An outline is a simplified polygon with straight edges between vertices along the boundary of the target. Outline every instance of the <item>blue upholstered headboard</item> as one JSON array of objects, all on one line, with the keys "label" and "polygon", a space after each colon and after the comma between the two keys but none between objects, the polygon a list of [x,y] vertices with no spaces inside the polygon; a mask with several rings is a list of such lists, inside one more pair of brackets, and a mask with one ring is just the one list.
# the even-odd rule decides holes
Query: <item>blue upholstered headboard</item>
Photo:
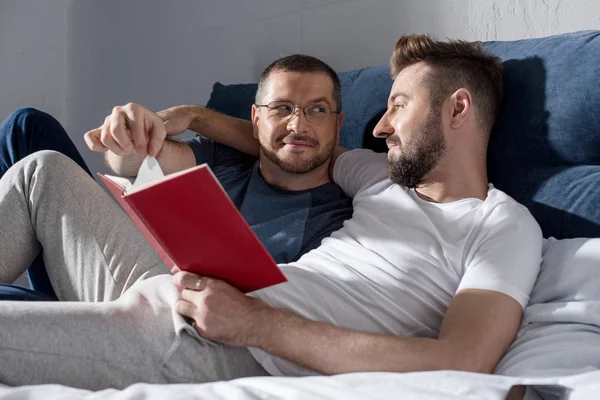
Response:
[{"label": "blue upholstered headboard", "polygon": [[[541,226],[545,236],[561,238],[583,236],[600,238],[600,86],[595,82],[600,76],[600,31],[586,31],[535,39],[483,43],[486,47],[504,61],[505,101],[490,142],[488,168],[491,183],[528,207]],[[392,84],[386,64],[339,74],[342,85],[345,118],[341,135],[341,144],[349,148],[368,147],[382,152],[385,148],[383,142],[372,138],[371,131],[386,107],[387,97]],[[216,82],[207,107],[248,120],[256,89],[256,84],[224,85]]]}]

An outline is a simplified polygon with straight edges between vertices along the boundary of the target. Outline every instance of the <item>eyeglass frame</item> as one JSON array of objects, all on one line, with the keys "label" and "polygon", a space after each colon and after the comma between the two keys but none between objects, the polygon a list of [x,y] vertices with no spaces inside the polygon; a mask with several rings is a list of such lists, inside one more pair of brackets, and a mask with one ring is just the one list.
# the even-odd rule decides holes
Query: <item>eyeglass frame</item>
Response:
[{"label": "eyeglass frame", "polygon": [[[287,104],[293,106],[293,109],[287,117],[282,118],[282,120],[286,120],[289,122],[296,113],[297,110],[301,110],[307,122],[312,123],[307,116],[306,111],[307,107],[319,105],[319,103],[310,103],[303,107],[297,105],[291,102],[285,101],[275,100],[265,104],[255,104],[256,108],[266,107],[268,111],[270,109],[269,105],[273,103],[280,103]],[[337,115],[341,114],[341,110],[330,110],[330,114],[326,116],[328,118],[333,114]]]}]

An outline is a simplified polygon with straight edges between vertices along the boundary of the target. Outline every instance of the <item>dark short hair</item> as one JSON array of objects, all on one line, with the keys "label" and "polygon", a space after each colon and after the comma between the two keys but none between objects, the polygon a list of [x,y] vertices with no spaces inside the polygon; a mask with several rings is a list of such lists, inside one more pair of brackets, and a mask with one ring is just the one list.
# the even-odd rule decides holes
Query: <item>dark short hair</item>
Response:
[{"label": "dark short hair", "polygon": [[489,134],[497,117],[502,103],[503,93],[502,63],[500,58],[487,52],[480,43],[473,43],[459,40],[437,41],[424,34],[403,35],[397,42],[390,60],[390,69],[393,80],[406,67],[422,62],[431,67],[431,72],[424,77],[423,83],[431,93],[432,103],[437,106],[458,89],[465,88],[471,93],[475,106],[480,112],[479,118],[483,129]]},{"label": "dark short hair", "polygon": [[295,54],[278,59],[268,66],[261,74],[255,99],[256,103],[260,102],[263,94],[265,85],[270,75],[274,72],[303,72],[322,73],[326,75],[331,79],[333,86],[333,96],[337,107],[337,111],[341,111],[342,106],[341,93],[341,84],[337,73],[328,65],[322,61],[312,56]]}]

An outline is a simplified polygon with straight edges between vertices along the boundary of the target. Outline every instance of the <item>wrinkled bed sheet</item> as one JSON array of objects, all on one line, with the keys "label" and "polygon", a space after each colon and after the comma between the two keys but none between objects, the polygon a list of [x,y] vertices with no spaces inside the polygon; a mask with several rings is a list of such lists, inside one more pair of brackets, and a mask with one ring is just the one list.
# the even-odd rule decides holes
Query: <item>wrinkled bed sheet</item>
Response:
[{"label": "wrinkled bed sheet", "polygon": [[56,385],[25,386],[14,388],[0,386],[0,399],[7,400],[42,399],[47,400],[68,398],[73,399],[137,400],[144,399],[270,399],[276,398],[297,399],[345,399],[349,400],[368,399],[417,399],[421,400],[458,399],[477,399],[504,400],[507,393],[513,385],[523,384],[528,386],[527,399],[539,399],[537,393],[531,388],[541,388],[551,398],[561,398],[575,400],[600,398],[600,370],[571,376],[548,378],[521,378],[450,371],[437,371],[399,374],[395,373],[357,373],[326,377],[288,378],[265,377],[247,378],[232,381],[190,385],[159,385],[137,384],[123,390],[110,389],[97,392],[93,392]]}]

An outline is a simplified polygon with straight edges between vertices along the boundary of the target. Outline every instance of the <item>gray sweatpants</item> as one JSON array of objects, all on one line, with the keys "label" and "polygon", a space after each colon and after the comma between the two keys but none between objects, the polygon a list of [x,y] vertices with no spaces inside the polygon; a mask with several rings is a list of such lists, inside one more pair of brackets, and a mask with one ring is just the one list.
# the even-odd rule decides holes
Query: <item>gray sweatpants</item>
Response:
[{"label": "gray sweatpants", "polygon": [[95,390],[111,387],[122,388],[137,382],[160,383],[204,382],[267,374],[245,348],[232,347],[203,339],[173,308],[178,296],[176,288],[172,285],[170,273],[140,232],[120,207],[89,176],[67,157],[57,152],[43,151],[32,155],[15,164],[0,180],[0,282],[10,283],[20,276],[42,248],[49,277],[55,291],[62,302],[0,302],[0,383],[11,385],[54,383]]}]

